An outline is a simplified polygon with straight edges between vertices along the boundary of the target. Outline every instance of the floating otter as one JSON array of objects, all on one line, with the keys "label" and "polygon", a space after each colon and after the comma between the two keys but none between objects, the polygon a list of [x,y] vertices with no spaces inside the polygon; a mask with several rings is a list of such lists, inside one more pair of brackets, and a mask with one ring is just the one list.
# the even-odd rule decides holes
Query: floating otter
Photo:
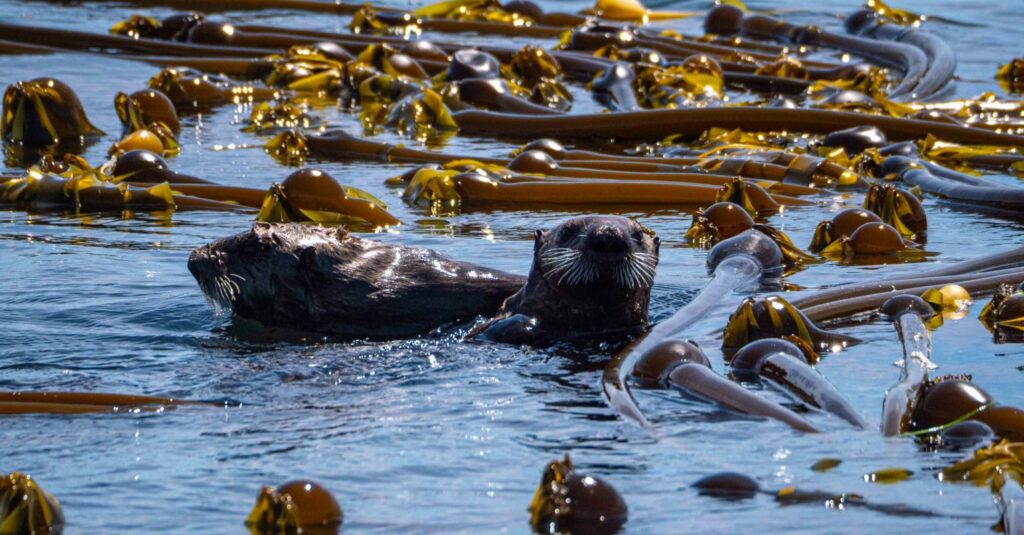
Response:
[{"label": "floating otter", "polygon": [[218,306],[232,309],[236,315],[267,326],[356,338],[390,339],[419,335],[446,324],[471,320],[477,316],[494,314],[505,299],[521,287],[524,281],[521,277],[471,264],[455,261],[430,250],[390,245],[354,236],[342,229],[332,229],[296,224],[269,224],[257,223],[251,230],[193,250],[188,267],[210,300]]},{"label": "floating otter", "polygon": [[615,216],[581,216],[569,219],[548,232],[537,231],[533,265],[526,285],[506,301],[495,318],[471,332],[469,336],[510,343],[543,344],[568,339],[615,337],[640,333],[648,327],[648,304],[658,259],[660,240],[649,230],[632,220]]}]

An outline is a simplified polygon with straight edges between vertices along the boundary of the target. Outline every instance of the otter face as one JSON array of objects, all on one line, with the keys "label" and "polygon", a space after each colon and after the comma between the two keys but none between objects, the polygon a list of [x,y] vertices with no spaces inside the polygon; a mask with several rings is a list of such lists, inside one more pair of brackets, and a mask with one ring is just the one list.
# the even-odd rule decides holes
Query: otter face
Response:
[{"label": "otter face", "polygon": [[649,289],[653,283],[658,257],[660,241],[651,231],[633,220],[615,216],[580,216],[567,220],[548,232],[538,231],[536,237],[534,267],[550,286],[562,288],[574,287],[592,289],[604,289],[617,288],[622,290]]},{"label": "otter face", "polygon": [[331,264],[316,258],[338,250],[337,257],[343,259],[348,250],[344,247],[351,239],[344,229],[330,229],[296,224],[280,225],[256,223],[250,231],[216,241],[194,250],[189,258],[188,267],[211,304],[216,310],[229,312],[270,325],[292,327],[309,321],[310,311],[319,292],[330,292]]}]

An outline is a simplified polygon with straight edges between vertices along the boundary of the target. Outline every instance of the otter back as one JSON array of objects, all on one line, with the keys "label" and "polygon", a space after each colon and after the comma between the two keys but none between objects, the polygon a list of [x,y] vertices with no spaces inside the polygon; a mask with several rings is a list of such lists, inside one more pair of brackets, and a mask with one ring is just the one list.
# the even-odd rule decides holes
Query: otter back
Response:
[{"label": "otter back", "polygon": [[267,326],[353,338],[385,339],[407,337],[425,333],[439,327],[495,313],[505,299],[516,292],[525,282],[523,277],[453,260],[430,250],[391,245],[354,236],[345,231],[297,224],[271,224],[257,223],[251,230],[195,249],[189,258],[189,269],[209,299],[220,307],[231,309],[235,315]]}]

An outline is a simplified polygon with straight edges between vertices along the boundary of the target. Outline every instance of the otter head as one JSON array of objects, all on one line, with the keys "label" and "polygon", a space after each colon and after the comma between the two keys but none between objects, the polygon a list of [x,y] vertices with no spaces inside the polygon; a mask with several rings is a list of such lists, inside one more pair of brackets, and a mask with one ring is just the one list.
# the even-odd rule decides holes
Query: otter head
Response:
[{"label": "otter head", "polygon": [[561,339],[590,337],[598,333],[633,331],[647,326],[649,297],[658,261],[659,241],[652,232],[633,220],[615,216],[582,216],[572,218],[548,231],[537,231],[534,260],[528,283],[520,292],[506,303],[505,312],[532,317],[544,331]]},{"label": "otter head", "polygon": [[635,291],[650,291],[657,265],[660,241],[651,230],[630,219],[611,216],[583,216],[571,218],[549,231],[536,231],[534,269],[547,285],[566,293],[582,295],[590,294],[631,293]]},{"label": "otter head", "polygon": [[316,261],[318,249],[336,249],[348,236],[347,231],[295,224],[278,225],[265,223],[255,223],[250,231],[219,240],[194,250],[189,257],[188,267],[211,304],[219,311],[232,311],[240,316],[255,319],[269,325],[290,325],[291,318],[278,316],[292,310],[308,310],[312,305],[312,296],[322,288],[326,291],[330,268]]}]

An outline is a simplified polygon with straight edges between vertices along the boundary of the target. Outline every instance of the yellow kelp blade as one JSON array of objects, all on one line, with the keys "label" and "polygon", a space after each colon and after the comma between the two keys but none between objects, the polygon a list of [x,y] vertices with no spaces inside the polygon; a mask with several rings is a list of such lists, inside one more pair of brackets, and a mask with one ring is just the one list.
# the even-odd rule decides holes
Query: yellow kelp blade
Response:
[{"label": "yellow kelp blade", "polygon": [[1001,88],[1008,93],[1015,93],[1024,92],[1024,58],[1014,58],[1012,61],[1000,67],[996,75],[996,79],[999,83]]},{"label": "yellow kelp blade", "polygon": [[987,485],[998,472],[1009,471],[1024,474],[1024,443],[1010,441],[1005,439],[989,447],[976,450],[972,458],[959,462],[943,470],[943,478],[947,481],[958,481],[969,482],[979,485]]},{"label": "yellow kelp blade", "polygon": [[5,475],[0,474],[0,534],[46,534],[59,532],[64,522],[61,506],[55,497],[38,486],[32,477],[16,472]]},{"label": "yellow kelp blade", "polygon": [[452,178],[460,173],[460,171],[450,170],[443,171],[430,168],[422,168],[414,174],[403,194],[404,198],[416,204],[425,203],[433,206],[442,205],[450,207],[456,207],[461,204],[462,199]]},{"label": "yellow kelp blade", "polygon": [[305,160],[308,153],[305,136],[300,132],[296,130],[290,130],[278,134],[268,141],[264,147],[265,152],[272,157],[282,163],[289,165],[300,166]]},{"label": "yellow kelp blade", "polygon": [[696,12],[650,11],[638,0],[597,0],[594,6],[590,11],[604,18],[617,21],[640,22],[688,18],[700,14]]},{"label": "yellow kelp blade", "polygon": [[281,184],[273,184],[267,194],[256,219],[262,222],[299,222],[337,225],[353,219],[363,220],[374,225],[383,226],[397,225],[401,222],[388,212],[382,202],[367,192],[352,187],[342,187],[345,197],[328,199],[316,198],[310,203],[310,197],[299,194],[289,195]]},{"label": "yellow kelp blade", "polygon": [[917,14],[901,9],[891,7],[882,0],[867,0],[865,4],[867,8],[872,10],[878,15],[886,18],[897,24],[904,25],[908,25],[916,23],[924,19],[922,15]]},{"label": "yellow kelp blade", "polygon": [[246,526],[254,533],[266,534],[277,533],[302,533],[302,526],[298,516],[297,508],[289,494],[281,494],[271,487],[263,486],[260,491],[255,504],[245,522]]},{"label": "yellow kelp blade", "polygon": [[767,225],[757,224],[754,228],[767,235],[778,245],[783,255],[783,260],[788,270],[800,268],[806,264],[821,263],[820,259],[802,250],[782,231]]},{"label": "yellow kelp blade", "polygon": [[466,11],[486,6],[489,0],[447,0],[428,5],[414,10],[413,14],[418,17],[444,17],[453,12],[461,9]]}]

